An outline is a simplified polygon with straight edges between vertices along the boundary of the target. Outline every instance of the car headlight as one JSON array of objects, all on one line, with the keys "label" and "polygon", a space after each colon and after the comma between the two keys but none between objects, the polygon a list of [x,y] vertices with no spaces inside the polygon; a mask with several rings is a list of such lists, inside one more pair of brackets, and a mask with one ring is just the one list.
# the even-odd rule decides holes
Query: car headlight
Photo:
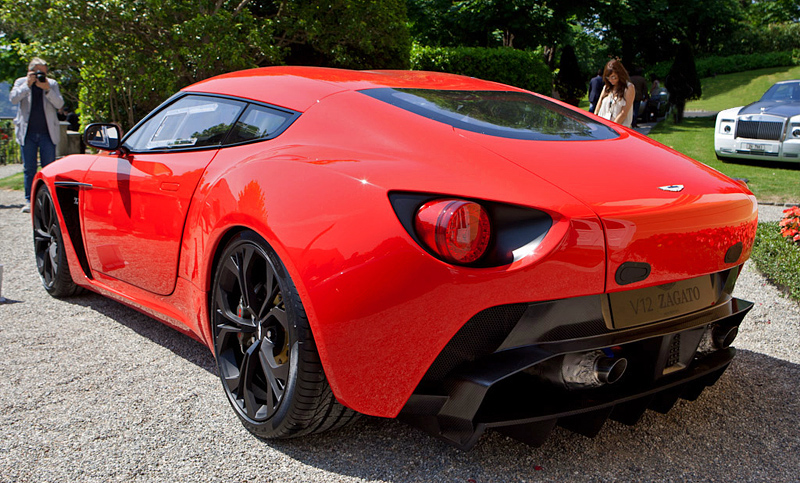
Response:
[{"label": "car headlight", "polygon": [[719,130],[720,134],[728,135],[732,135],[734,131],[735,124],[735,120],[725,119],[720,121]]},{"label": "car headlight", "polygon": [[792,123],[789,130],[789,135],[786,136],[789,137],[796,139],[800,139],[800,123]]}]

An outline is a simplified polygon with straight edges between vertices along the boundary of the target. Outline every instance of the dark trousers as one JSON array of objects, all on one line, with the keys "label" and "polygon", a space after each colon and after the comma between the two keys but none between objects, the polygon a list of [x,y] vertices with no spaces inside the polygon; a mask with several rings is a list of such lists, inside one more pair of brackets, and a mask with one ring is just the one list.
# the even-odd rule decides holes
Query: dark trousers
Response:
[{"label": "dark trousers", "polygon": [[25,142],[21,149],[22,153],[24,172],[24,176],[25,196],[26,202],[30,202],[32,183],[34,177],[37,171],[37,153],[41,161],[42,168],[55,160],[56,152],[56,147],[53,143],[48,133],[34,133],[28,132],[25,138]]}]

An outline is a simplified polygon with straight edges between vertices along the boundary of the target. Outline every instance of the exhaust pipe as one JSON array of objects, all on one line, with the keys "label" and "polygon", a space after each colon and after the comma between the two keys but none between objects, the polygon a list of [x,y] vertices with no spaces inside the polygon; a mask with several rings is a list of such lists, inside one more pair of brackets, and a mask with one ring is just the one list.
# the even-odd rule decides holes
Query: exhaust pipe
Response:
[{"label": "exhaust pipe", "polygon": [[730,347],[738,334],[738,326],[726,327],[716,325],[712,330],[712,338],[716,347],[720,349],[726,349]]},{"label": "exhaust pipe", "polygon": [[569,390],[593,388],[617,382],[623,375],[627,367],[627,360],[623,358],[616,358],[608,357],[602,350],[583,353],[574,353],[551,359],[528,369],[528,373]]},{"label": "exhaust pipe", "polygon": [[697,351],[702,354],[706,354],[718,350],[728,349],[731,346],[738,334],[738,325],[728,326],[713,324],[705,332],[698,346]]}]

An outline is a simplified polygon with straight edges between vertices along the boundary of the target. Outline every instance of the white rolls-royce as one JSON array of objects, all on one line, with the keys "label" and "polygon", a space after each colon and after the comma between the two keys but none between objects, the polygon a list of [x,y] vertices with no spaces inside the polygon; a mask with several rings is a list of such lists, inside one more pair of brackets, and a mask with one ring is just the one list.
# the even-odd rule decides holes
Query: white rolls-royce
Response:
[{"label": "white rolls-royce", "polygon": [[800,80],[791,80],[776,83],[757,101],[746,106],[733,108],[722,111],[717,115],[715,130],[715,150],[717,158],[723,161],[737,159],[768,160],[794,162],[800,162]]}]

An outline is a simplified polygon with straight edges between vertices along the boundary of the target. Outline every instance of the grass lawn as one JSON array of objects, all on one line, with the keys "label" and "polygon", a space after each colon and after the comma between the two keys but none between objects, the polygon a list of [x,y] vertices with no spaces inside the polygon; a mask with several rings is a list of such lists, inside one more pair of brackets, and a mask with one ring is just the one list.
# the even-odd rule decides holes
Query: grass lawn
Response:
[{"label": "grass lawn", "polygon": [[760,223],[751,257],[760,271],[770,280],[796,301],[800,302],[800,246],[792,243],[780,235],[778,223]]},{"label": "grass lawn", "polygon": [[776,82],[785,80],[800,79],[800,66],[762,69],[722,75],[701,79],[702,89],[702,98],[698,100],[687,103],[686,110],[694,110],[719,111],[730,108],[745,105],[756,101]]},{"label": "grass lawn", "polygon": [[4,178],[0,178],[0,189],[23,190],[24,188],[24,184],[23,173],[21,172]]},{"label": "grass lawn", "polygon": [[737,178],[747,178],[749,187],[761,202],[800,203],[800,164],[754,161],[741,161],[724,163],[716,159],[714,148],[714,137],[715,117],[702,117],[700,118],[684,118],[683,122],[677,125],[668,119],[657,124],[650,132],[651,138],[715,169],[729,176]]}]

